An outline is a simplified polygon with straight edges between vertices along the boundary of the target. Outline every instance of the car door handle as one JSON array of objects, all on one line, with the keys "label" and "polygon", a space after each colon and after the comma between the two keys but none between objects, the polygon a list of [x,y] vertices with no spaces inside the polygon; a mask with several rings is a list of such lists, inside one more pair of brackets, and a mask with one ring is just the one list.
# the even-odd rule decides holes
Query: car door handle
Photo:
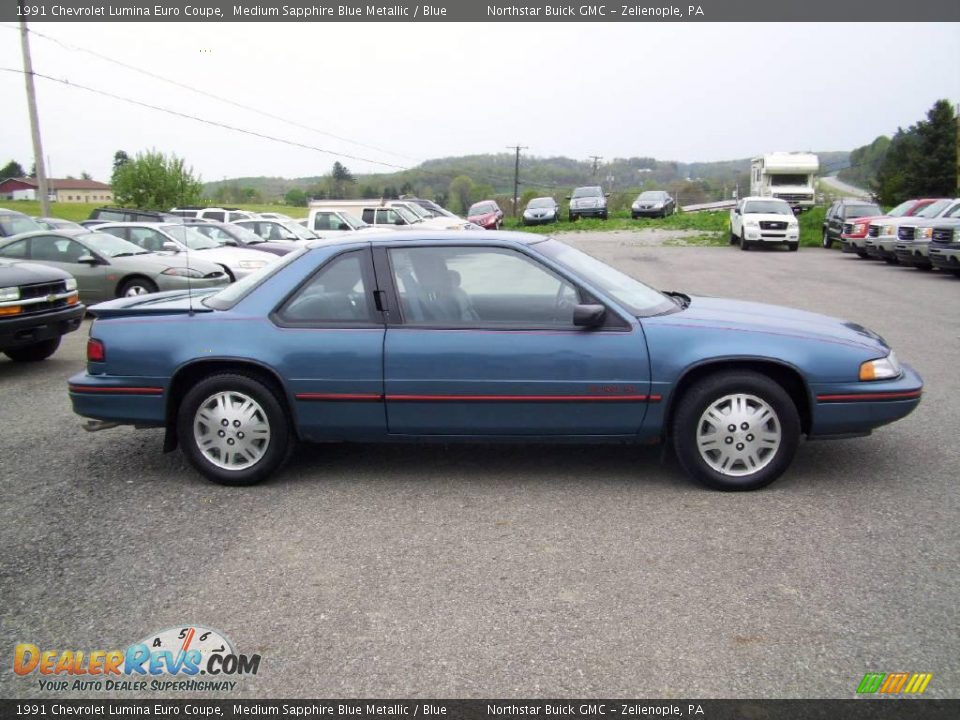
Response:
[{"label": "car door handle", "polygon": [[386,312],[386,295],[385,291],[378,290],[373,293],[375,305],[377,310],[381,312]]}]

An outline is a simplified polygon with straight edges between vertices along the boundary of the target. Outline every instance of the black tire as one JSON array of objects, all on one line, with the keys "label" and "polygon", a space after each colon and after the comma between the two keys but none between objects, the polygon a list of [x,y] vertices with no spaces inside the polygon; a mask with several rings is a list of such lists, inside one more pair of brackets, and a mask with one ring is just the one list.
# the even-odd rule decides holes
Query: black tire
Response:
[{"label": "black tire", "polygon": [[574,222],[578,219],[577,215],[571,213],[571,214],[568,215],[568,221],[570,222]]},{"label": "black tire", "polygon": [[[747,370],[722,371],[703,378],[687,389],[678,400],[670,430],[676,455],[681,466],[694,479],[710,488],[725,491],[756,490],[772,483],[788,468],[797,450],[801,431],[800,418],[795,404],[783,387],[765,375]],[[750,395],[766,404],[779,424],[780,438],[778,447],[761,459],[764,463],[759,470],[740,476],[722,473],[711,466],[700,453],[697,440],[702,417],[709,407],[726,396],[736,394]],[[748,426],[746,430],[737,429],[736,434],[749,438],[749,431],[756,429]],[[735,460],[730,469],[746,465],[745,461]]]},{"label": "black tire", "polygon": [[639,215],[635,213],[631,213],[631,219],[635,220],[638,219]]},{"label": "black tire", "polygon": [[[126,279],[118,288],[117,293],[117,297],[125,297],[129,295],[140,295],[158,292],[158,286],[152,281],[147,278],[138,276]],[[132,292],[136,290],[140,291]]]},{"label": "black tire", "polygon": [[600,217],[601,217],[602,220],[607,220],[608,218],[608,214],[607,212],[603,212]]},{"label": "black tire", "polygon": [[17,348],[11,348],[3,352],[12,360],[16,362],[35,362],[45,360],[55,353],[61,342],[61,336],[53,338]]},{"label": "black tire", "polygon": [[794,252],[798,251],[799,243],[797,242],[791,242],[793,243],[788,243],[788,247],[789,251]]},{"label": "black tire", "polygon": [[750,243],[741,237],[739,240],[739,243],[741,251],[748,251],[750,248]]},{"label": "black tire", "polygon": [[[293,440],[289,419],[279,393],[255,376],[237,373],[217,373],[206,377],[191,388],[181,402],[177,412],[177,430],[180,447],[190,464],[208,479],[218,484],[234,486],[247,486],[261,482],[282,466],[292,450]],[[205,455],[198,445],[194,432],[194,420],[200,407],[219,393],[230,392],[241,394],[253,400],[259,405],[270,433],[269,439],[262,454],[253,464],[243,468],[232,470],[220,467]],[[236,432],[241,432],[246,425],[240,425]]]},{"label": "black tire", "polygon": [[824,228],[822,235],[822,246],[827,249],[832,248],[834,240],[829,237],[828,231]]},{"label": "black tire", "polygon": [[887,264],[894,265],[898,265],[900,264],[899,260],[895,257],[884,257],[882,258]]},{"label": "black tire", "polygon": [[729,240],[730,245],[737,245],[739,242],[739,237],[731,231],[730,233]]},{"label": "black tire", "polygon": [[858,249],[855,251],[857,256],[863,259],[868,259],[869,257],[866,251],[864,250]]}]

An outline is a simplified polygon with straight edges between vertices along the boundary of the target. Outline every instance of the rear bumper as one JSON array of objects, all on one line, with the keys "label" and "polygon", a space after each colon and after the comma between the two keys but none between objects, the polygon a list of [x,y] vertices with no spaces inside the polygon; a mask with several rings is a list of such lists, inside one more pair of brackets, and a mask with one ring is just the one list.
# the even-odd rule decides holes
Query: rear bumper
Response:
[{"label": "rear bumper", "polygon": [[84,372],[72,376],[68,382],[69,396],[75,413],[85,417],[127,424],[164,426],[166,411],[167,378],[122,377],[90,375]]},{"label": "rear bumper", "polygon": [[0,319],[0,349],[11,349],[30,345],[64,335],[79,328],[86,308],[81,303],[67,308],[53,312],[15,317],[8,316]]},{"label": "rear bumper", "polygon": [[811,437],[866,434],[876,428],[896,421],[905,417],[915,410],[921,400],[923,385],[922,378],[909,366],[904,365],[902,378],[891,381],[832,384],[823,384],[812,387],[813,395]]}]

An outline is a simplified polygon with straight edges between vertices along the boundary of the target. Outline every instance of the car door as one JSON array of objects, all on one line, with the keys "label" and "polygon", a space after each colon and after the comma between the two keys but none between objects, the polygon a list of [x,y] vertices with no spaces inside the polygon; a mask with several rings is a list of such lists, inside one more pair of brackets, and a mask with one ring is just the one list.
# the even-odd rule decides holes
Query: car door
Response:
[{"label": "car door", "polygon": [[[90,251],[77,241],[61,236],[32,236],[29,245],[29,259],[59,268],[71,274],[77,281],[79,293],[84,303],[88,304],[112,297],[106,293],[106,275],[108,264],[106,260]],[[78,262],[82,258],[90,258],[88,262]]]},{"label": "car door", "polygon": [[645,415],[650,376],[645,343],[639,326],[608,309],[608,325],[593,330],[573,326],[573,307],[589,298],[584,291],[533,256],[515,248],[473,245],[432,245],[396,245],[375,250],[378,281],[387,285],[390,318],[384,346],[384,385],[388,429],[391,434],[493,436],[631,436],[639,431]]},{"label": "car door", "polygon": [[267,345],[295,400],[298,429],[303,436],[315,440],[358,438],[365,435],[382,436],[386,429],[383,401],[383,348],[385,321],[375,302],[375,283],[369,248],[343,252],[326,261],[291,292],[269,316],[276,330]]}]

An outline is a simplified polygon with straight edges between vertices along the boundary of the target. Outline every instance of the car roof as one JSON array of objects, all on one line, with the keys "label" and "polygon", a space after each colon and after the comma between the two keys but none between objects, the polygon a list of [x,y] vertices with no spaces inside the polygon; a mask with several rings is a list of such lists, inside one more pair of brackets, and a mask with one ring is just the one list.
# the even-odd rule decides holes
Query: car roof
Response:
[{"label": "car roof", "polygon": [[342,238],[334,240],[326,240],[308,241],[307,246],[311,248],[326,248],[339,245],[355,245],[370,243],[374,245],[419,243],[420,242],[434,242],[445,245],[450,244],[483,246],[484,245],[504,245],[517,244],[529,246],[552,238],[551,236],[513,231],[488,231],[465,230],[461,231],[432,231],[400,233],[385,231],[381,234],[371,233],[360,239],[351,234],[349,238]]}]

